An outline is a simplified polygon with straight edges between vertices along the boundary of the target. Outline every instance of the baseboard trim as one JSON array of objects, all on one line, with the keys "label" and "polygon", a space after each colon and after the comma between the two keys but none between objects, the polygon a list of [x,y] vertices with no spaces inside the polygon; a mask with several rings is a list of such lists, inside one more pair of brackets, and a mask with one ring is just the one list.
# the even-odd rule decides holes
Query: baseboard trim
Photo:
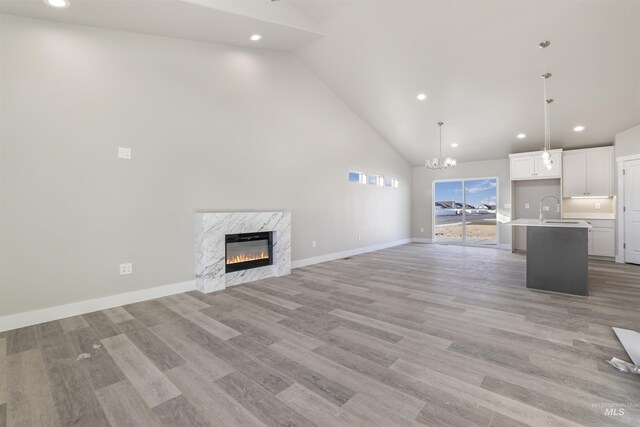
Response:
[{"label": "baseboard trim", "polygon": [[[0,332],[65,318],[143,301],[195,290],[195,280],[182,282],[129,292],[83,301],[31,311],[4,316],[0,317]],[[299,260],[291,261],[293,269],[335,260],[411,243],[432,243],[432,239],[424,238],[410,238],[374,245]],[[500,249],[510,249],[512,246],[500,245]]]},{"label": "baseboard trim", "polygon": [[411,243],[414,239],[404,239],[396,241],[363,247],[345,251],[337,252],[319,256],[292,261],[292,269],[301,268],[307,266],[321,263],[335,260],[366,253]]},{"label": "baseboard trim", "polygon": [[[135,291],[57,306],[15,314],[0,317],[0,332],[6,331],[37,324],[106,309],[190,291],[195,290],[195,280],[166,285]],[[379,250],[410,243],[413,239],[404,239],[397,241],[370,246],[294,261],[292,263],[292,268],[297,268]]]},{"label": "baseboard trim", "polygon": [[129,292],[83,301],[10,315],[0,317],[0,332],[60,319],[138,302],[190,291],[195,289],[195,280],[166,285],[135,291]]},{"label": "baseboard trim", "polygon": [[415,238],[415,237],[410,240],[415,243],[426,243],[430,244],[433,243],[432,239],[430,238]]},{"label": "baseboard trim", "polygon": [[[415,237],[410,240],[415,243],[426,243],[430,244],[434,242],[431,238],[419,238]],[[501,243],[496,246],[493,247],[496,248],[503,250],[511,250],[511,244],[509,243]]]}]

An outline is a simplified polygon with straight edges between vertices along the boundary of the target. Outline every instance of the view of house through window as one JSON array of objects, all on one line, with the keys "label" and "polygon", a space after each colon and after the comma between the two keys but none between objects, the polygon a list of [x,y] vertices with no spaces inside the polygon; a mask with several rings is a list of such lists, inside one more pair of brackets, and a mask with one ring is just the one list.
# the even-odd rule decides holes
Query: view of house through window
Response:
[{"label": "view of house through window", "polygon": [[433,188],[434,201],[433,214],[433,241],[439,243],[460,243],[478,245],[497,245],[497,225],[496,220],[498,185],[497,178],[453,180],[434,181]]}]

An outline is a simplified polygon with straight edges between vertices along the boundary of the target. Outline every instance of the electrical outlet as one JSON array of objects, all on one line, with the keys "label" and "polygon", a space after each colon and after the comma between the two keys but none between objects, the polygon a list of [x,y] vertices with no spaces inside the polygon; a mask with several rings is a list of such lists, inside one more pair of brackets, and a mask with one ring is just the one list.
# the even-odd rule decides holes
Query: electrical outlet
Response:
[{"label": "electrical outlet", "polygon": [[529,209],[530,207],[530,206],[527,202],[525,205],[525,209]]},{"label": "electrical outlet", "polygon": [[131,148],[125,147],[119,147],[118,150],[118,158],[130,160],[131,158]]},{"label": "electrical outlet", "polygon": [[509,203],[505,203],[504,206],[505,209],[511,209],[511,204]]},{"label": "electrical outlet", "polygon": [[314,239],[312,242],[312,248],[315,248],[316,246],[316,242]]},{"label": "electrical outlet", "polygon": [[128,275],[132,274],[132,263],[125,263],[120,265],[119,267],[120,275]]},{"label": "electrical outlet", "polygon": [[597,202],[595,204],[595,209],[597,210],[601,209],[601,203]]},{"label": "electrical outlet", "polygon": [[424,232],[424,228],[422,226],[420,229],[421,234],[422,233]]}]

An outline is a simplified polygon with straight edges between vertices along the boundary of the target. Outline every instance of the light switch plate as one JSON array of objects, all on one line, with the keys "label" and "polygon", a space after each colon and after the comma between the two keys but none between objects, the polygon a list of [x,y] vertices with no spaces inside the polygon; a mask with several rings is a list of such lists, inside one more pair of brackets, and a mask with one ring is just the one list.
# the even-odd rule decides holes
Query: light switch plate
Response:
[{"label": "light switch plate", "polygon": [[527,202],[525,205],[525,209],[529,209],[530,207],[530,206]]},{"label": "light switch plate", "polygon": [[131,148],[125,147],[119,147],[118,150],[118,158],[130,160],[131,158]]}]

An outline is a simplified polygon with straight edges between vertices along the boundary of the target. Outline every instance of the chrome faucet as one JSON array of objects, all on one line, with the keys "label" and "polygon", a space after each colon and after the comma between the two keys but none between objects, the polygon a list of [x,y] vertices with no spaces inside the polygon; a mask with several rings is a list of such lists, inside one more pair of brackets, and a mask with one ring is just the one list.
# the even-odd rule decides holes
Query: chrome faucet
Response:
[{"label": "chrome faucet", "polygon": [[542,198],[540,202],[539,213],[539,221],[542,223],[544,221],[543,212],[543,203],[546,198],[552,198],[556,199],[557,203],[557,212],[561,211],[560,210],[560,201],[556,196],[548,195]]}]

